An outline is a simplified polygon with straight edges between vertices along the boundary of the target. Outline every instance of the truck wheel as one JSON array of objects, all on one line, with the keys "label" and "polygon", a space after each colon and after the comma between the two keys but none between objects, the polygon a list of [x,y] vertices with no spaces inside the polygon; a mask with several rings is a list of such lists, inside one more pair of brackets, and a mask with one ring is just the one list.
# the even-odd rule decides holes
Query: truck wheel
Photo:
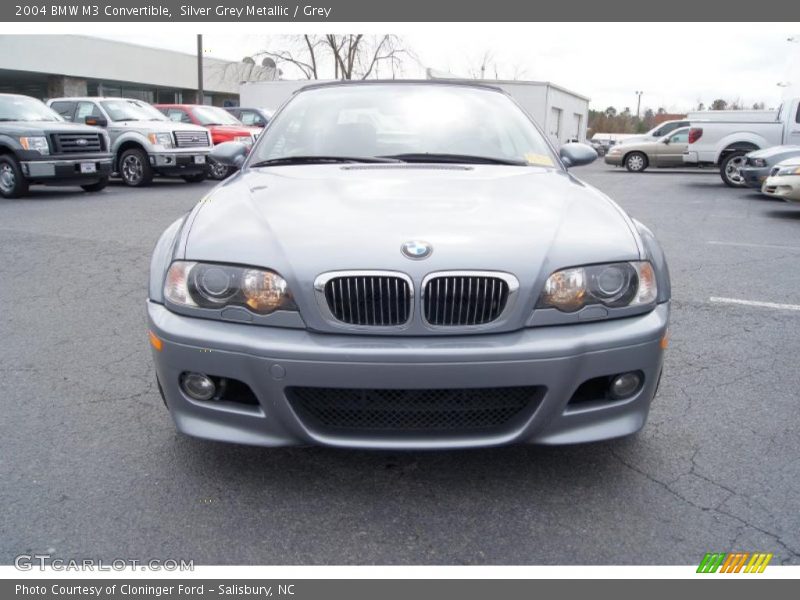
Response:
[{"label": "truck wheel", "polygon": [[133,187],[139,187],[149,185],[152,181],[154,173],[146,155],[141,149],[129,149],[122,153],[119,163],[119,171],[124,184]]},{"label": "truck wheel", "polygon": [[198,183],[203,181],[207,178],[207,174],[205,172],[195,173],[196,174],[186,175],[182,176],[182,179],[188,183]]},{"label": "truck wheel", "polygon": [[90,184],[82,185],[81,188],[86,192],[94,193],[102,190],[109,184],[109,178],[105,177],[94,183]]},{"label": "truck wheel", "polygon": [[209,158],[207,167],[208,171],[208,175],[215,180],[223,180],[229,176],[231,169],[228,167],[212,159]]},{"label": "truck wheel", "polygon": [[745,159],[746,151],[737,151],[729,154],[724,158],[720,166],[720,175],[724,183],[731,187],[739,188],[746,187],[746,182],[739,169],[745,164]]},{"label": "truck wheel", "polygon": [[646,155],[640,152],[632,152],[625,157],[625,167],[630,172],[642,172],[648,168],[648,160]]},{"label": "truck wheel", "polygon": [[5,198],[18,198],[28,193],[28,183],[23,174],[18,162],[13,156],[7,155],[0,155],[0,195]]}]

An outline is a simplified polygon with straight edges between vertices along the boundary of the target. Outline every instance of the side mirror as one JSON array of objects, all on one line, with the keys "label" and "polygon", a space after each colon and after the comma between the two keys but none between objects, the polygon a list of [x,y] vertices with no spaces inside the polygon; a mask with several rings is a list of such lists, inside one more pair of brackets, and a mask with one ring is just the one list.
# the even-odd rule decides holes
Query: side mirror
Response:
[{"label": "side mirror", "polygon": [[87,116],[84,121],[86,125],[96,126],[101,127],[107,127],[108,122],[105,118],[101,117]]},{"label": "side mirror", "polygon": [[662,142],[663,144],[668,145],[671,143],[670,138],[665,138]]},{"label": "side mirror", "polygon": [[589,164],[596,160],[598,156],[597,152],[589,145],[581,143],[570,143],[564,145],[560,148],[559,155],[563,163],[567,168]]},{"label": "side mirror", "polygon": [[245,144],[238,142],[224,142],[213,147],[210,157],[217,162],[228,167],[240,168],[244,162],[248,152],[248,148]]}]

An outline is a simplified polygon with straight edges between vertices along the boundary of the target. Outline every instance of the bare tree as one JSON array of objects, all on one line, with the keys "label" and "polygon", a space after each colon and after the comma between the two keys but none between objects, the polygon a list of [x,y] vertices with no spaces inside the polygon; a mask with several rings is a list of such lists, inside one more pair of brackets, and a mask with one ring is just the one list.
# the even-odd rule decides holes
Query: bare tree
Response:
[{"label": "bare tree", "polygon": [[300,72],[306,79],[332,78],[337,79],[364,79],[382,77],[394,78],[402,72],[402,67],[405,60],[416,60],[415,56],[400,37],[395,35],[334,34],[304,35],[281,36],[272,42],[271,47],[256,54],[256,56],[272,58],[278,66],[289,66]]},{"label": "bare tree", "polygon": [[[488,79],[493,78],[497,80],[501,79],[500,72],[500,66],[501,62],[496,59],[491,50],[486,50],[467,68],[468,76],[473,79]],[[526,68],[518,63],[511,64],[502,60],[502,64],[511,69],[509,79],[514,80],[520,80],[527,76]]]}]

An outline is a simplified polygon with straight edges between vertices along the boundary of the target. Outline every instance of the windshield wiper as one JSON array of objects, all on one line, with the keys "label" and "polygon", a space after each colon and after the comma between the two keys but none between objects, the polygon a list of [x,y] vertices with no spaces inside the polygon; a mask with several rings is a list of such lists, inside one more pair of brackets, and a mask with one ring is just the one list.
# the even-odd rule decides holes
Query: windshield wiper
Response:
[{"label": "windshield wiper", "polygon": [[252,167],[260,167],[280,165],[303,164],[326,163],[392,163],[401,162],[400,160],[390,157],[360,157],[338,156],[299,155],[297,156],[289,156],[265,160],[249,165]]},{"label": "windshield wiper", "polygon": [[405,162],[453,163],[488,164],[508,165],[517,166],[529,166],[527,161],[475,155],[440,153],[406,153],[404,154],[387,155],[380,158],[386,158],[399,160]]}]

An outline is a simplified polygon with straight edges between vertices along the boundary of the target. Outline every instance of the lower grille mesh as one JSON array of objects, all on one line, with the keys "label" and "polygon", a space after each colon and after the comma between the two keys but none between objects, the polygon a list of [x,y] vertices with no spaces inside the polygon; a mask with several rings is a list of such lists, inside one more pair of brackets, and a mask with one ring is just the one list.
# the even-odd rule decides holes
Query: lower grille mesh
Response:
[{"label": "lower grille mesh", "polygon": [[462,389],[358,389],[291,387],[286,390],[290,402],[300,418],[313,427],[336,431],[370,431],[390,433],[455,432],[489,431],[504,428],[523,412],[529,414],[538,404],[539,388],[535,386]]}]

